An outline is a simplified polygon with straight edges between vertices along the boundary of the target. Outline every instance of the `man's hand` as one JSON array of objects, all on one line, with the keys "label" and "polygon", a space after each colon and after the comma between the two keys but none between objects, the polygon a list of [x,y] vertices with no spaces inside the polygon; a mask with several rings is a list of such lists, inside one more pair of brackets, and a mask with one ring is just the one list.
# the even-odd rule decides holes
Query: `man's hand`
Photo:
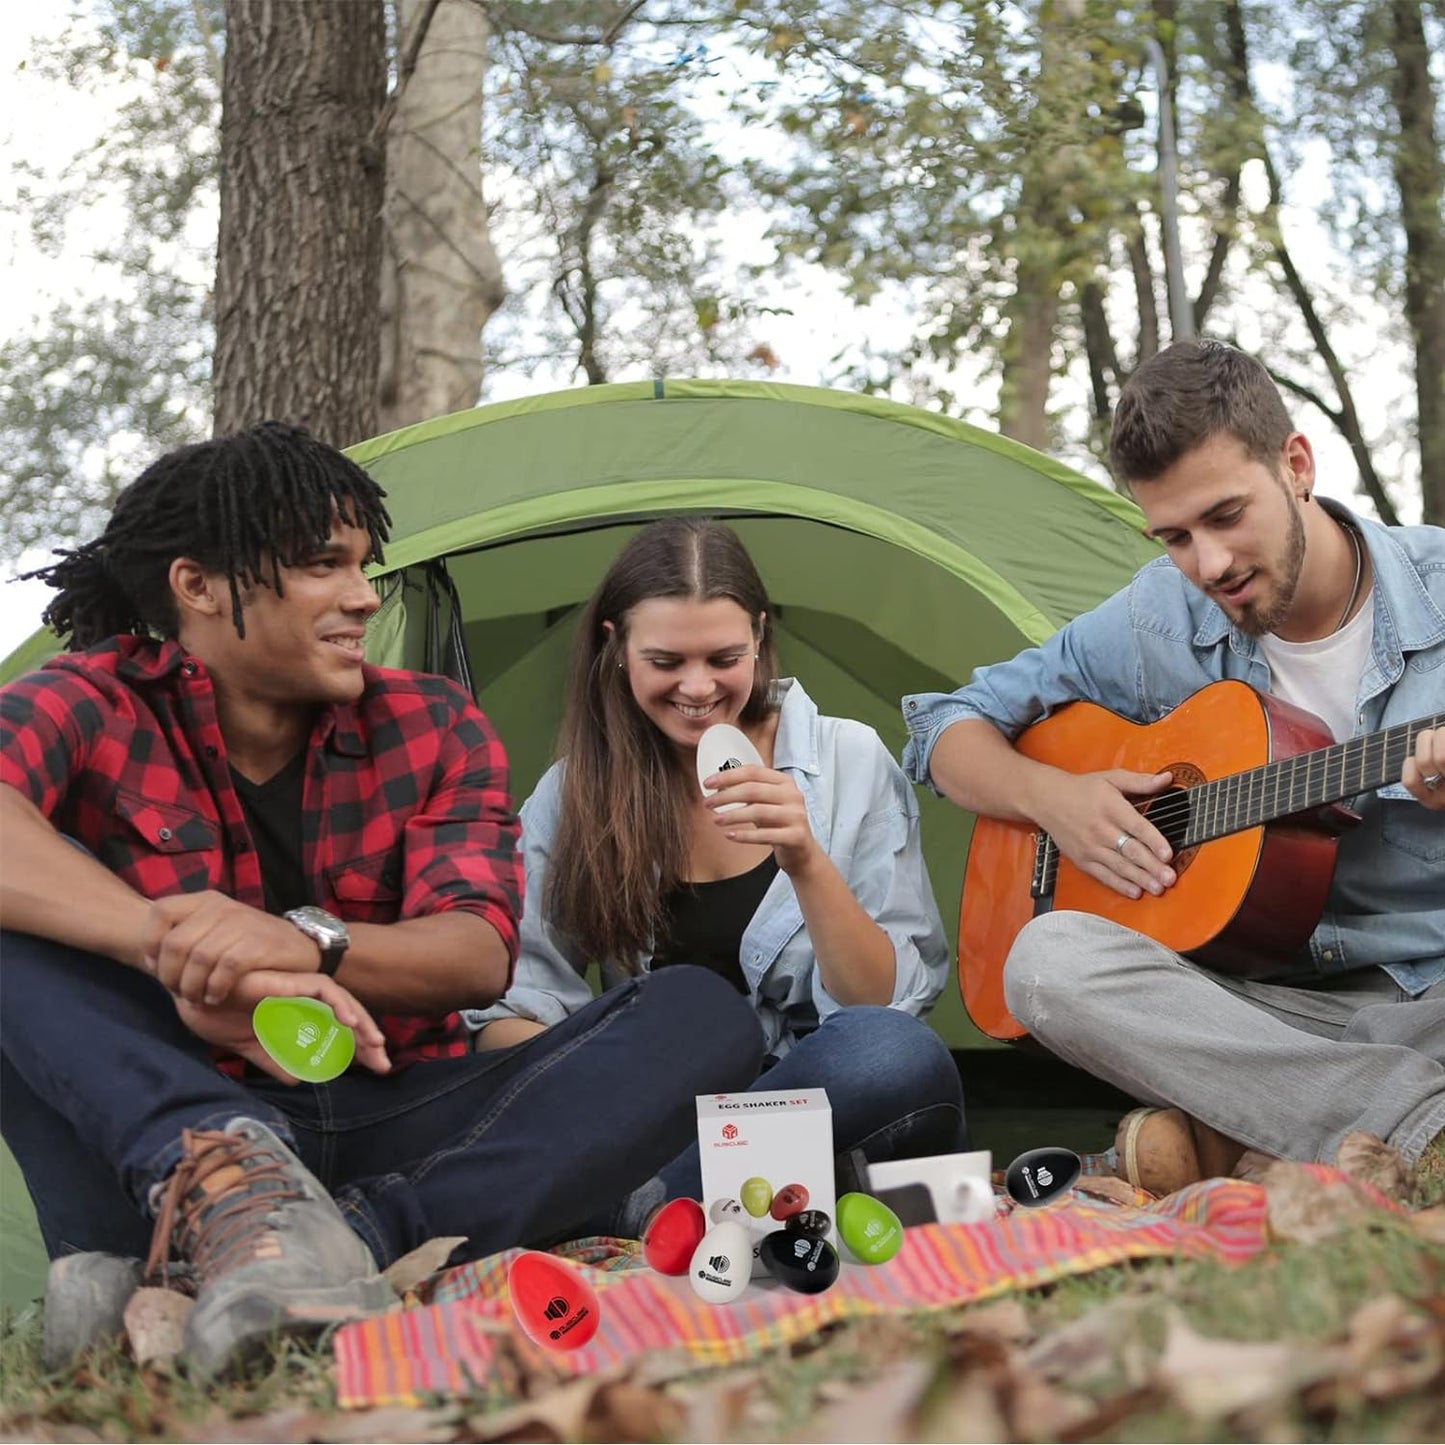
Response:
[{"label": "man's hand", "polygon": [[1060,772],[1057,781],[1050,780],[1047,801],[1039,805],[1037,821],[1053,838],[1063,855],[1082,871],[1128,898],[1137,899],[1146,891],[1157,896],[1176,881],[1175,871],[1167,865],[1173,851],[1161,833],[1138,810],[1130,798],[1153,796],[1168,787],[1172,775],[1167,772],[1149,775],[1119,769],[1076,776]]},{"label": "man's hand", "polygon": [[1409,792],[1429,809],[1436,811],[1445,810],[1445,728],[1425,729],[1416,736],[1414,752],[1405,762],[1402,780]]},{"label": "man's hand", "polygon": [[265,997],[310,997],[330,1005],[339,1023],[355,1030],[355,1061],[376,1073],[385,1075],[391,1069],[383,1034],[370,1015],[350,993],[327,975],[280,972],[258,968],[239,977],[222,1006],[198,1005],[178,996],[174,1000],[181,1021],[200,1039],[238,1055],[287,1084],[298,1081],[274,1062],[257,1040],[251,1023],[254,1007]]},{"label": "man's hand", "polygon": [[715,822],[732,841],[771,845],[780,870],[790,875],[806,867],[820,851],[808,820],[805,800],[792,777],[784,773],[752,763],[708,776],[703,786],[718,790],[705,800],[705,807],[715,811]]},{"label": "man's hand", "polygon": [[320,963],[320,946],[291,923],[219,893],[210,891],[167,896],[151,903],[141,947],[145,966],[169,991],[192,1004],[221,1005],[242,976],[259,969],[302,975],[317,973]]}]

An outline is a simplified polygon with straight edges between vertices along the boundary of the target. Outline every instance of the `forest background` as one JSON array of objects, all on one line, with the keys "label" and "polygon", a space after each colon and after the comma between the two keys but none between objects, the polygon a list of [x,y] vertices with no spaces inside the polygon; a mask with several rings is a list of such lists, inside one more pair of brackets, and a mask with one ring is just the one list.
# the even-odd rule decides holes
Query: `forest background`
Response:
[{"label": "forest background", "polygon": [[[0,225],[11,281],[0,304],[0,565],[13,572],[100,525],[116,488],[167,446],[278,414],[341,444],[490,398],[652,375],[751,376],[872,391],[965,418],[1054,453],[1102,480],[1111,408],[1131,368],[1178,335],[1213,335],[1262,354],[1322,455],[1323,490],[1386,520],[1445,522],[1444,0],[778,0],[305,0],[82,0],[3,17]],[[35,627],[45,590],[23,582],[5,590],[0,653]]]}]

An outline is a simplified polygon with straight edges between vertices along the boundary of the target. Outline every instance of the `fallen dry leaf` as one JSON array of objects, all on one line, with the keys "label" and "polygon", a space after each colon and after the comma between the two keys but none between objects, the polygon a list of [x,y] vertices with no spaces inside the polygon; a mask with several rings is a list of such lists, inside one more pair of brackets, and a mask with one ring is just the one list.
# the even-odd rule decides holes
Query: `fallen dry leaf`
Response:
[{"label": "fallen dry leaf", "polygon": [[869,1382],[835,1393],[833,1402],[811,1416],[806,1427],[795,1438],[836,1442],[901,1442],[916,1439],[916,1417],[920,1403],[936,1375],[937,1364],[929,1358],[918,1357],[895,1361],[869,1377]]},{"label": "fallen dry leaf", "polygon": [[1445,1205],[1438,1205],[1413,1213],[1408,1220],[1408,1228],[1428,1242],[1445,1246]]},{"label": "fallen dry leaf", "polygon": [[723,1441],[733,1438],[748,1406],[751,1395],[757,1388],[762,1374],[755,1368],[749,1367],[739,1371],[708,1378],[698,1385],[673,1391],[675,1397],[686,1413],[678,1439],[689,1442]]},{"label": "fallen dry leaf", "polygon": [[466,1242],[466,1236],[456,1237],[434,1237],[394,1262],[384,1271],[384,1276],[398,1296],[403,1297],[417,1289],[420,1284],[445,1266],[457,1247]]},{"label": "fallen dry leaf", "polygon": [[331,1445],[359,1445],[363,1442],[385,1441],[392,1445],[432,1445],[454,1440],[462,1413],[459,1409],[423,1409],[401,1406],[395,1406],[359,1411],[338,1412],[325,1418],[315,1434],[305,1438]]},{"label": "fallen dry leaf", "polygon": [[1137,1318],[1144,1309],[1154,1307],[1152,1298],[1121,1296],[1082,1315],[1078,1318],[1041,1336],[1022,1356],[1024,1365],[1051,1379],[1065,1379],[1076,1384],[1098,1376],[1116,1367],[1126,1342],[1137,1339]]},{"label": "fallen dry leaf", "polygon": [[1297,1393],[1303,1386],[1332,1371],[1334,1363],[1325,1352],[1278,1341],[1226,1341],[1199,1336],[1178,1312],[1170,1315],[1164,1352],[1154,1370],[1154,1382],[1187,1413],[1199,1420],[1220,1420],[1243,1410],[1256,1410]]},{"label": "fallen dry leaf", "polygon": [[1347,1228],[1356,1227],[1382,1212],[1379,1205],[1350,1179],[1321,1181],[1305,1165],[1281,1162],[1272,1166],[1264,1175],[1269,1232],[1274,1239],[1301,1242],[1315,1242],[1332,1236]]},{"label": "fallen dry leaf", "polygon": [[624,1371],[618,1370],[573,1377],[518,1404],[484,1414],[470,1416],[466,1423],[478,1441],[497,1441],[527,1432],[524,1438],[569,1441],[583,1437],[585,1423],[599,1391],[606,1385],[617,1380]]},{"label": "fallen dry leaf", "polygon": [[998,1399],[998,1383],[988,1369],[971,1369],[959,1377],[933,1410],[925,1418],[918,1439],[933,1441],[967,1442],[987,1445],[1012,1439],[1004,1411]]},{"label": "fallen dry leaf", "polygon": [[1377,1189],[1388,1198],[1401,1202],[1408,1200],[1412,1183],[1412,1172],[1399,1151],[1376,1136],[1355,1130],[1344,1137],[1337,1152],[1335,1163],[1339,1170],[1352,1178]]},{"label": "fallen dry leaf", "polygon": [[137,1366],[170,1366],[182,1347],[184,1325],[194,1303],[190,1297],[168,1289],[143,1287],[133,1293],[124,1311],[125,1329]]},{"label": "fallen dry leaf", "polygon": [[1094,1416],[1096,1406],[1092,1399],[1081,1393],[1057,1389],[1040,1374],[1021,1367],[1015,1370],[1008,1411],[1015,1440],[1056,1440]]},{"label": "fallen dry leaf", "polygon": [[588,1420],[590,1438],[601,1441],[625,1441],[648,1442],[674,1439],[682,1428],[685,1412],[682,1405],[658,1389],[645,1387],[633,1381],[624,1380],[606,1385],[597,1393],[594,1410]]},{"label": "fallen dry leaf", "polygon": [[997,1301],[972,1308],[953,1323],[952,1333],[969,1333],[1010,1343],[1021,1343],[1030,1339],[1034,1333],[1027,1310],[1017,1297],[1008,1297]]}]

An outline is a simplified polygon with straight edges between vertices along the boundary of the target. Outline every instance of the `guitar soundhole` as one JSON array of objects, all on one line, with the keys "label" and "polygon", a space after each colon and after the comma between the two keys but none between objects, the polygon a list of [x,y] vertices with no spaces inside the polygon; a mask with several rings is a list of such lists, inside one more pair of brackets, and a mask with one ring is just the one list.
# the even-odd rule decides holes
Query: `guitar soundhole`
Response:
[{"label": "guitar soundhole", "polygon": [[1174,851],[1171,867],[1180,875],[1189,867],[1198,851],[1198,845],[1186,849],[1181,846],[1188,830],[1191,808],[1188,790],[1205,782],[1205,775],[1191,763],[1176,762],[1163,765],[1160,771],[1169,770],[1174,777],[1171,786],[1162,793],[1144,803],[1140,810],[1159,830]]}]

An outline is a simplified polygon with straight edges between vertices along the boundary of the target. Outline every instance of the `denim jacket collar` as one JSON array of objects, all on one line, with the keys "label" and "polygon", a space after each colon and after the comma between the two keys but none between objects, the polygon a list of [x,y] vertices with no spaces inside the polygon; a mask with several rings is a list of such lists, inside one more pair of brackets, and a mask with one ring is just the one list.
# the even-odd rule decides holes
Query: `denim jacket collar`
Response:
[{"label": "denim jacket collar", "polygon": [[814,777],[820,773],[818,723],[819,713],[816,705],[794,678],[781,678],[773,686],[769,699],[779,711],[779,721],[774,743],[773,767],[779,771],[800,772]]}]

